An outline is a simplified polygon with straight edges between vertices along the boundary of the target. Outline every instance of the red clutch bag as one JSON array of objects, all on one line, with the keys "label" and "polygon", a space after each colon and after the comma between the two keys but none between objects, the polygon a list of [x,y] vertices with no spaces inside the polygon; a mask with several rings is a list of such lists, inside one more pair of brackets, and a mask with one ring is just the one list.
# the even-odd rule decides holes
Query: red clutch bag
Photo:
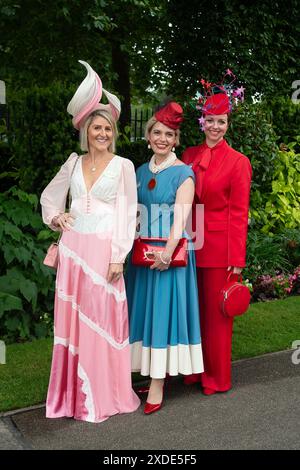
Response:
[{"label": "red clutch bag", "polygon": [[[151,252],[161,252],[165,245],[168,239],[166,238],[148,238],[140,237],[135,240],[133,247],[133,251],[131,260],[134,265],[145,266],[151,266],[154,262],[153,257],[151,257]],[[170,266],[175,267],[183,267],[187,266],[188,258],[188,253],[187,249],[188,245],[188,240],[185,238],[181,238],[172,256]],[[150,244],[149,242],[161,242],[162,244],[158,246]]]},{"label": "red clutch bag", "polygon": [[242,276],[230,272],[225,285],[220,293],[220,306],[222,311],[225,316],[230,317],[241,315],[246,312],[249,306],[251,295],[248,287],[242,284]]}]

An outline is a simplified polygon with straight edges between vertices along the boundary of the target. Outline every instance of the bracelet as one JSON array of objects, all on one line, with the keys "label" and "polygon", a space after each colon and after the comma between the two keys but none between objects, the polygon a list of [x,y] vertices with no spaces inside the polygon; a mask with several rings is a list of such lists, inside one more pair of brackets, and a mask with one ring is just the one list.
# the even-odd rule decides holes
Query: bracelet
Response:
[{"label": "bracelet", "polygon": [[168,262],[163,260],[162,255],[163,252],[159,252],[160,259],[163,264],[168,265],[171,263],[171,257],[170,260]]}]

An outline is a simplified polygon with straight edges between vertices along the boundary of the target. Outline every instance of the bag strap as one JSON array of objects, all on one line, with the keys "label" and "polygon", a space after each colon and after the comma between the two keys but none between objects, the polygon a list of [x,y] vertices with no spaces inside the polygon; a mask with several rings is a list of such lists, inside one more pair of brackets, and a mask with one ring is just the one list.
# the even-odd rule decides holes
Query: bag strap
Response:
[{"label": "bag strap", "polygon": [[[70,187],[69,185],[68,196],[68,211],[70,212],[72,200],[71,195]],[[79,159],[79,155],[77,155],[77,157],[70,176],[70,183],[71,185],[71,180],[75,170],[75,168]]]},{"label": "bag strap", "polygon": [[230,271],[228,276],[227,278],[227,282],[229,282],[230,281],[232,276],[237,277],[236,280],[238,282],[242,282],[243,279],[241,274],[233,273],[233,271]]},{"label": "bag strap", "polygon": [[60,231],[59,236],[56,242],[58,245],[60,241],[63,233],[63,231]]},{"label": "bag strap", "polygon": [[[69,186],[67,198],[68,198],[68,210],[70,213],[72,199],[71,196],[70,186]],[[73,166],[72,171],[70,177],[70,182],[71,184],[71,179],[75,170],[76,165],[79,159],[79,155],[78,154],[74,165]],[[59,243],[63,233],[63,231],[61,231],[57,240],[56,243]]]}]

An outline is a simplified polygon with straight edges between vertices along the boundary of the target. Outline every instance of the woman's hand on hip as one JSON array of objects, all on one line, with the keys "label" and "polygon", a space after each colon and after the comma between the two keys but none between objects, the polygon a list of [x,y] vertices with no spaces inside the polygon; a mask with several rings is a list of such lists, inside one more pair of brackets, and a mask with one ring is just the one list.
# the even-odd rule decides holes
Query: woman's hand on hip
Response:
[{"label": "woman's hand on hip", "polygon": [[70,230],[70,229],[74,223],[75,217],[73,216],[69,213],[62,213],[57,216],[53,217],[52,222],[51,220],[52,225],[58,228],[60,228],[63,230],[61,231],[66,231]]},{"label": "woman's hand on hip", "polygon": [[233,274],[239,274],[237,275],[241,274],[241,273],[243,269],[244,268],[229,266],[227,270],[229,271],[232,270]]},{"label": "woman's hand on hip", "polygon": [[107,276],[107,281],[108,283],[112,283],[117,281],[122,277],[123,273],[123,263],[111,263],[109,266],[109,268]]}]

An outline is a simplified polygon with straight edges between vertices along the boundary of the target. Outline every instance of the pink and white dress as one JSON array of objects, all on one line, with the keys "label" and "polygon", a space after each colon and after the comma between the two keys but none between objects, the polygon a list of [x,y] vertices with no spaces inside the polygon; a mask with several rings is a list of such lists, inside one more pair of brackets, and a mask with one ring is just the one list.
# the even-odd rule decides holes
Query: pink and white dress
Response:
[{"label": "pink and white dress", "polygon": [[102,422],[114,414],[132,412],[138,408],[140,401],[132,389],[130,355],[128,335],[128,310],[123,276],[115,283],[108,283],[106,278],[110,263],[122,263],[132,246],[134,237],[137,202],[136,197],[136,179],[132,162],[119,156],[114,157],[89,191],[87,191],[82,170],[82,156],[78,160],[72,173],[78,155],[73,153],[42,193],[41,202],[44,222],[50,226],[53,217],[65,211],[67,193],[70,186],[72,198],[71,212],[75,219],[74,224],[70,230],[63,233],[59,246],[59,264],[57,273],[54,314],[54,345],[51,372],[46,405],[46,414],[47,418],[70,417],[91,422]]}]

